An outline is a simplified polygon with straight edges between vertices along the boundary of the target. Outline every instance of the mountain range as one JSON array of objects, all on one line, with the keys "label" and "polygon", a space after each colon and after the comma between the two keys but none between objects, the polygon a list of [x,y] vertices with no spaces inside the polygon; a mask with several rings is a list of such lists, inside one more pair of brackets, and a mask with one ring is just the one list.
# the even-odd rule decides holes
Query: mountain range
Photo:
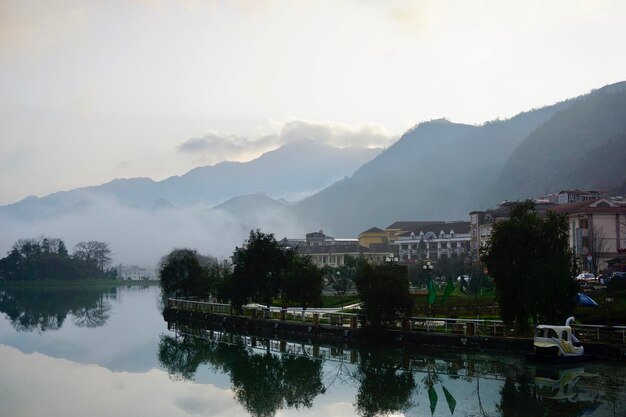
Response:
[{"label": "mountain range", "polygon": [[205,206],[238,219],[249,228],[258,228],[259,213],[273,213],[278,220],[282,217],[297,218],[302,226],[314,230],[323,229],[336,236],[351,237],[372,226],[385,226],[399,220],[466,220],[470,211],[488,208],[505,199],[522,199],[570,188],[622,191],[626,180],[626,81],[604,87],[582,96],[518,114],[510,119],[488,122],[478,126],[454,123],[445,119],[424,122],[407,131],[388,149],[338,148],[309,141],[293,142],[247,163],[226,162],[194,169],[183,175],[156,182],[147,178],[118,179],[102,185],[61,192],[40,198],[30,197],[11,205],[0,207],[0,213],[24,220],[40,219],[60,213],[79,212],[99,197],[113,198],[116,202],[143,210],[166,210],[182,207]]},{"label": "mountain range", "polygon": [[569,188],[613,190],[626,179],[626,81],[599,89],[586,95],[520,114],[510,119],[473,126],[438,120],[423,123],[408,131],[395,143],[373,160],[360,168],[351,176],[299,202],[295,208],[302,218],[315,220],[336,234],[352,236],[372,226],[385,226],[397,220],[446,220],[467,219],[469,211],[491,207],[504,199],[523,199]]},{"label": "mountain range", "polygon": [[42,197],[28,197],[16,203],[0,207],[0,212],[24,220],[35,220],[75,211],[100,199],[108,199],[120,204],[141,209],[157,209],[196,206],[212,206],[223,202],[235,196],[263,192],[275,198],[299,199],[315,192],[350,174],[357,168],[375,157],[382,150],[356,147],[340,148],[307,140],[292,142],[246,163],[234,162],[224,162],[211,166],[198,167],[180,176],[174,176],[161,181],[154,181],[148,178],[119,179],[100,185],[59,192]]}]

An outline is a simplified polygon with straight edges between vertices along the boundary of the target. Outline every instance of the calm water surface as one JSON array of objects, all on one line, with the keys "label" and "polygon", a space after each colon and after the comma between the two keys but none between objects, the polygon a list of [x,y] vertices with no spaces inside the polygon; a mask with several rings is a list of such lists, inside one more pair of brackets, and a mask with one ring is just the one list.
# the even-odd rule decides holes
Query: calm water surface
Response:
[{"label": "calm water surface", "polygon": [[0,417],[41,416],[266,416],[304,415],[333,417],[389,415],[432,416],[626,416],[626,367],[621,363],[592,362],[583,366],[560,368],[529,365],[522,356],[494,354],[452,354],[441,351],[426,351],[399,349],[352,349],[348,347],[319,346],[194,329],[163,321],[158,287],[99,289],[0,290]]}]

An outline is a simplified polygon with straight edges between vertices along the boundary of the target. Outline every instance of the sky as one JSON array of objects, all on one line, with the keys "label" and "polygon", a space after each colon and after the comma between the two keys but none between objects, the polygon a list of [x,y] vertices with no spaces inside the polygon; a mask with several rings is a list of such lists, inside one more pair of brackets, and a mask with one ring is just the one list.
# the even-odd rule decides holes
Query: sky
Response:
[{"label": "sky", "polygon": [[183,173],[194,167],[229,160],[247,161],[300,135],[314,138],[318,131],[333,132],[324,139],[340,146],[387,146],[410,127],[422,121],[443,117],[456,122],[478,124],[556,102],[625,79],[626,2],[618,0],[509,1],[237,0],[38,1],[24,0],[0,0],[0,205],[15,202],[29,195],[42,196],[52,192],[107,182],[115,178],[148,177],[158,180]]}]

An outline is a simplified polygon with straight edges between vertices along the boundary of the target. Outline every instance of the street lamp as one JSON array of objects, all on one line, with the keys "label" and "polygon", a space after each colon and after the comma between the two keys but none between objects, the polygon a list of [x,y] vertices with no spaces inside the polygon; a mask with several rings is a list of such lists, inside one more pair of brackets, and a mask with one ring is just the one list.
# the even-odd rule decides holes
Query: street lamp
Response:
[{"label": "street lamp", "polygon": [[398,257],[394,257],[394,255],[393,253],[389,253],[387,257],[385,259],[387,263],[393,264],[395,261],[397,264],[398,260]]},{"label": "street lamp", "polygon": [[427,261],[427,262],[423,267],[427,274],[428,278],[427,289],[428,287],[428,309],[430,314],[430,309],[432,304],[434,303],[436,295],[435,293],[435,289],[432,282],[432,271],[433,267],[430,261]]},{"label": "street lamp", "polygon": [[[341,311],[343,314],[343,297],[345,293],[345,291],[343,290],[338,290],[337,292],[340,298],[341,307]],[[341,281],[341,275],[340,271],[336,271],[337,279],[337,283],[340,283]]]}]

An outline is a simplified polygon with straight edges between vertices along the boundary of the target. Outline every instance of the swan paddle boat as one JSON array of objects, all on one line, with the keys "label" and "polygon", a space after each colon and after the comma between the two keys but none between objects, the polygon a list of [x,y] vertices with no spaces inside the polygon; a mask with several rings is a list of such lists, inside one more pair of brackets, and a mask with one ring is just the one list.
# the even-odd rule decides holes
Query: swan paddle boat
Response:
[{"label": "swan paddle boat", "polygon": [[564,326],[552,325],[536,325],[533,343],[534,347],[534,354],[529,357],[538,361],[559,363],[560,362],[575,362],[588,360],[592,359],[592,355],[585,354],[584,348],[580,342],[572,332],[571,324],[575,321],[574,317],[569,317],[566,321]]}]

